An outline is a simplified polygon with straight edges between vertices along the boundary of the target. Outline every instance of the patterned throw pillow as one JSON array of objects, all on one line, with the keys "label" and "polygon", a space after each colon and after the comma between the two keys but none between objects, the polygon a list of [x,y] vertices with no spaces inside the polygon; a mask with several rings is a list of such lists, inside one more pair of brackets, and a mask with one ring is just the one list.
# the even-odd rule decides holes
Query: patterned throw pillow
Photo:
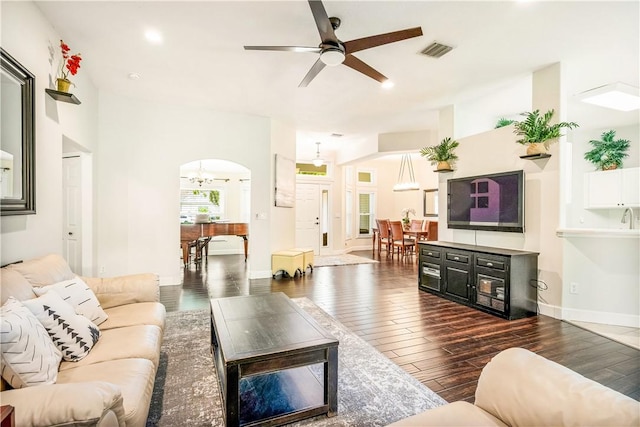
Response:
[{"label": "patterned throw pillow", "polygon": [[22,302],[35,316],[45,328],[56,346],[62,353],[62,358],[67,361],[79,361],[87,355],[100,336],[100,331],[97,326],[86,318],[76,313],[71,305],[66,302],[56,292],[48,292],[37,298]]},{"label": "patterned throw pillow", "polygon": [[62,281],[52,285],[41,287],[34,287],[33,290],[39,297],[49,291],[53,290],[59,295],[68,303],[73,306],[76,312],[87,318],[97,326],[107,320],[108,316],[102,308],[95,294],[81,278],[76,276],[74,279]]},{"label": "patterned throw pillow", "polygon": [[46,330],[29,309],[13,297],[9,297],[0,310],[0,348],[1,352],[0,367],[2,377],[14,388],[19,388],[38,385],[52,384],[56,382],[58,370],[61,359],[61,353],[53,343]]}]

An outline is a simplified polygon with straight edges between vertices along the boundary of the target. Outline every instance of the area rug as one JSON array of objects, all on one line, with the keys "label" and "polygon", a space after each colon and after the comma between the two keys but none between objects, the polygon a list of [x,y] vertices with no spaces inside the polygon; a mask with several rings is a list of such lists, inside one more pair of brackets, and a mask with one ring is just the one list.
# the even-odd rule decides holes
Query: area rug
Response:
[{"label": "area rug", "polygon": [[[318,427],[339,426],[360,427],[383,426],[398,420],[446,403],[442,398],[405,372],[375,349],[322,310],[306,297],[293,300],[315,318],[322,326],[339,340],[338,403],[338,415],[329,419],[324,415],[290,424],[297,427],[306,426]],[[210,336],[209,310],[197,310],[168,313],[159,367],[146,427],[165,426],[224,426],[221,396],[209,348]]]},{"label": "area rug", "polygon": [[314,256],[314,267],[337,266],[350,265],[361,264],[378,263],[379,261],[359,256],[348,254],[341,254],[343,255],[323,256]]}]

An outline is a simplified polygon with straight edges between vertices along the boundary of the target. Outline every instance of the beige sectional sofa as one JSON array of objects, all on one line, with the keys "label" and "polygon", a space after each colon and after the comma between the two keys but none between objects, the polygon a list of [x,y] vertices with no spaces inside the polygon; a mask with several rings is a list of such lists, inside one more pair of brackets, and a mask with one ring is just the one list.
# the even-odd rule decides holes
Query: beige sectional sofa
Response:
[{"label": "beige sectional sofa", "polygon": [[[96,296],[108,319],[98,325],[101,335],[87,355],[79,361],[62,361],[59,365],[55,383],[13,389],[3,380],[0,398],[2,404],[15,406],[16,426],[86,425],[109,426],[144,426],[148,414],[160,352],[166,315],[164,306],[159,301],[158,277],[153,274],[138,274],[113,278],[82,278]],[[10,265],[1,269],[1,299],[3,304],[11,297],[23,302],[37,297],[33,289],[77,278],[63,258],[58,255],[48,255],[44,257]]]},{"label": "beige sectional sofa", "polygon": [[500,352],[482,370],[476,391],[474,404],[462,401],[448,404],[390,424],[394,427],[463,426],[616,426],[640,426],[640,403],[554,362],[522,348],[512,348]]}]

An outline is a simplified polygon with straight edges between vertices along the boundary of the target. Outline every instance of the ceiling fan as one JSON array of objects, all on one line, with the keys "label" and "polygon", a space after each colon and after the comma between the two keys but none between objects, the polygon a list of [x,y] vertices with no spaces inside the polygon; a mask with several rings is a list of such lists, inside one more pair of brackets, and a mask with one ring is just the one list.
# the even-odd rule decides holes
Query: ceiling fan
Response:
[{"label": "ceiling fan", "polygon": [[356,52],[378,46],[416,37],[422,35],[421,27],[417,27],[343,42],[338,39],[334,31],[340,26],[341,20],[335,17],[329,17],[321,1],[315,0],[308,0],[321,40],[319,47],[289,46],[244,46],[245,50],[259,50],[305,52],[319,53],[320,56],[300,83],[298,87],[306,87],[326,65],[333,66],[343,64],[372,78],[381,83],[387,82],[388,78],[353,55]]}]

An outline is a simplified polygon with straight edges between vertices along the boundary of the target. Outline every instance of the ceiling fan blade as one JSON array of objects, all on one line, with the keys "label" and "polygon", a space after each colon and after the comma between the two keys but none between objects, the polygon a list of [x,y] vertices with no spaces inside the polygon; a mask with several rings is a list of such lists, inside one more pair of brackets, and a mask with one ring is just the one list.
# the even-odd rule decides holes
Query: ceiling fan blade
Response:
[{"label": "ceiling fan blade", "polygon": [[322,42],[324,43],[328,40],[335,42],[337,45],[338,41],[326,11],[321,1],[313,0],[308,0],[309,4],[317,26],[320,36]]},{"label": "ceiling fan blade", "polygon": [[374,47],[399,41],[423,35],[421,27],[417,27],[408,29],[372,36],[362,38],[349,41],[344,43],[346,53],[349,54]]},{"label": "ceiling fan blade", "polygon": [[382,83],[389,79],[359,59],[352,55],[347,55],[344,60],[343,64],[370,77],[375,80]]},{"label": "ceiling fan blade", "polygon": [[273,51],[282,51],[303,52],[307,52],[320,53],[321,49],[318,47],[291,46],[244,46],[245,51],[246,50]]},{"label": "ceiling fan blade", "polygon": [[325,66],[325,64],[318,57],[318,59],[301,82],[298,87],[307,87],[308,85],[317,75]]}]

